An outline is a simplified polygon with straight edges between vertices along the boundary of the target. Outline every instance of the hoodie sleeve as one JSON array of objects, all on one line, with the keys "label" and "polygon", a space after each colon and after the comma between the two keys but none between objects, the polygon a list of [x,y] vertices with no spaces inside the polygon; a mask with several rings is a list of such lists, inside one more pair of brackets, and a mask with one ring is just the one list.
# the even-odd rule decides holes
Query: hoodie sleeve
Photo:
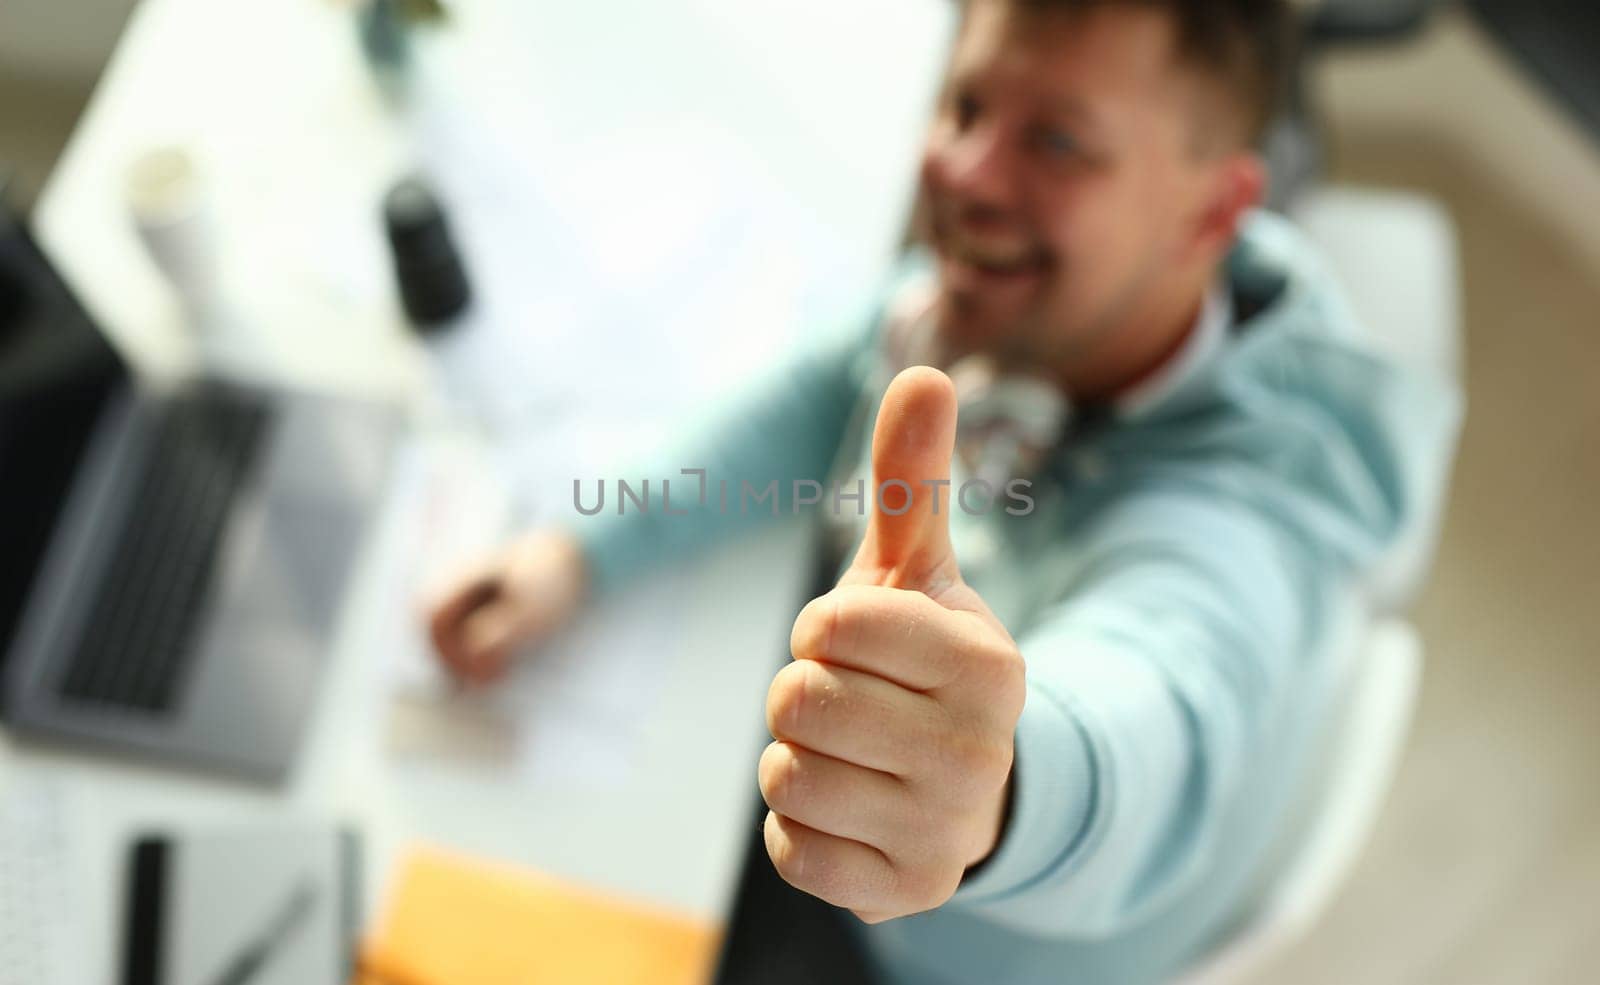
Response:
[{"label": "hoodie sleeve", "polygon": [[[623,502],[614,484],[607,490],[598,513],[582,515],[596,505],[596,490],[575,493],[574,513],[565,526],[581,543],[595,593],[603,596],[639,572],[671,558],[684,558],[795,509],[795,481],[825,481],[859,397],[877,326],[876,306],[843,330],[803,344],[765,375],[736,389],[731,396],[707,408],[683,426],[681,439],[636,463],[629,474],[648,479],[656,494],[649,510]],[[661,501],[670,492],[670,505]]]}]

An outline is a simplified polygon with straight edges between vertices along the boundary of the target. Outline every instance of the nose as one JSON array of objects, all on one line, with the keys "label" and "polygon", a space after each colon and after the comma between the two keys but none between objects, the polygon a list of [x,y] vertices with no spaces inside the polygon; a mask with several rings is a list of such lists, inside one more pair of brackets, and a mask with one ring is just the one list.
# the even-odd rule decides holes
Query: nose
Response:
[{"label": "nose", "polygon": [[935,136],[928,153],[927,176],[935,189],[962,198],[968,205],[1004,209],[1010,205],[1015,193],[1015,178],[1008,146],[1000,127],[992,125],[975,125],[963,131],[950,130]]}]

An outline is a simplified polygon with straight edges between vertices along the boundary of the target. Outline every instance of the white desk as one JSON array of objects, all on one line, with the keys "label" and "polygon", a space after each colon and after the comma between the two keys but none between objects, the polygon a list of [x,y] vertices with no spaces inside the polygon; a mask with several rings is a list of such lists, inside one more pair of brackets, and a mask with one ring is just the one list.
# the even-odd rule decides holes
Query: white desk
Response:
[{"label": "white desk", "polygon": [[[125,354],[147,373],[172,373],[196,358],[176,302],[132,235],[120,192],[125,163],[142,148],[177,139],[198,153],[210,173],[228,301],[239,325],[230,352],[252,370],[310,385],[413,400],[423,386],[425,361],[399,325],[375,213],[388,182],[421,159],[449,194],[487,322],[515,349],[506,362],[539,392],[588,416],[608,407],[641,433],[640,408],[681,405],[680,395],[745,375],[816,316],[838,311],[881,273],[904,217],[920,131],[951,27],[948,6],[923,0],[837,0],[799,5],[733,0],[628,0],[614,4],[458,2],[455,29],[427,46],[428,86],[403,120],[386,110],[360,59],[348,10],[313,0],[145,0],[136,13],[36,212],[40,239]],[[367,904],[376,905],[398,849],[418,837],[525,863],[713,917],[724,906],[750,819],[763,696],[801,589],[794,527],[715,557],[690,573],[677,653],[648,711],[649,743],[619,789],[397,763],[382,740],[390,698],[379,639],[402,614],[383,588],[391,545],[375,537],[353,585],[310,733],[291,780],[279,790],[251,788],[201,776],[0,740],[0,788],[26,774],[45,774],[69,793],[91,980],[111,982],[125,836],[136,827],[298,815],[354,821],[367,836]],[[775,572],[765,585],[748,577],[753,569]]]}]

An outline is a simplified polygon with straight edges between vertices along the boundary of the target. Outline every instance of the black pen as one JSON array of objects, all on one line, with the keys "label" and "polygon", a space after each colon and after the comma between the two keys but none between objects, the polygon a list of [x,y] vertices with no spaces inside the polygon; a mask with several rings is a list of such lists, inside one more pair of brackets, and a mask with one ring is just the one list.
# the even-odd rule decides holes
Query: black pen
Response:
[{"label": "black pen", "polygon": [[245,985],[305,920],[314,907],[318,893],[312,878],[303,878],[296,886],[272,921],[258,937],[240,952],[214,981],[214,985]]}]

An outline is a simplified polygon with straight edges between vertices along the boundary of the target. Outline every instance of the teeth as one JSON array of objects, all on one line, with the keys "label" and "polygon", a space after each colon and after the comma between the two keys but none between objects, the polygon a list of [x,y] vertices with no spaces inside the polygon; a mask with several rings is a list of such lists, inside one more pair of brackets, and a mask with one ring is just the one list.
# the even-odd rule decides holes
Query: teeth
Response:
[{"label": "teeth", "polygon": [[1010,250],[990,249],[970,242],[960,241],[953,245],[953,253],[961,260],[985,268],[1006,272],[1018,272],[1026,270],[1035,265],[1032,252]]}]

